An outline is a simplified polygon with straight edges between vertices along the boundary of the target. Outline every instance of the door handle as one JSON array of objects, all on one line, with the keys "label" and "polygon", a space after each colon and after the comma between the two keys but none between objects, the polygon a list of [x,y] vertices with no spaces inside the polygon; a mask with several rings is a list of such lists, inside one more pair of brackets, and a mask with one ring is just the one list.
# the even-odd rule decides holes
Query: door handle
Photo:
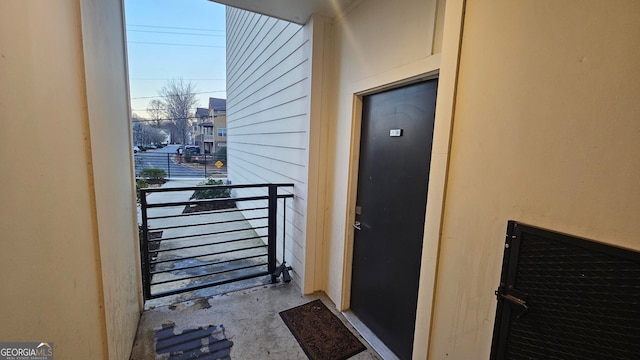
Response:
[{"label": "door handle", "polygon": [[359,221],[355,221],[354,225],[353,223],[352,225],[354,229],[358,230],[362,230],[361,226],[361,222]]},{"label": "door handle", "polygon": [[518,315],[515,316],[518,320],[528,312],[530,308],[527,304],[527,300],[528,294],[518,291],[511,286],[505,288],[505,284],[501,284],[499,288],[494,292],[498,300],[505,300],[516,306],[520,306],[521,309]]}]

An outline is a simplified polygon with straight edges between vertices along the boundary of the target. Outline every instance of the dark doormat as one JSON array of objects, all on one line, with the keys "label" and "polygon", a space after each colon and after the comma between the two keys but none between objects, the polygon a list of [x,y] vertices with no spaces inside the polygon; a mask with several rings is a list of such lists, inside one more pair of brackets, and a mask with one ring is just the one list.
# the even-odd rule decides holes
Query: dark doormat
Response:
[{"label": "dark doormat", "polygon": [[281,317],[292,333],[310,360],[343,360],[367,349],[319,299],[309,303],[280,312]]}]

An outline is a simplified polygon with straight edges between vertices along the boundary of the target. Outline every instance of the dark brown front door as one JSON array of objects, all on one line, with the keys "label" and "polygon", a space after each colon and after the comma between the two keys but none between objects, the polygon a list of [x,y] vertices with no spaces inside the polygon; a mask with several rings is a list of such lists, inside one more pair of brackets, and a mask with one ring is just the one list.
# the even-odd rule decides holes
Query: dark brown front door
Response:
[{"label": "dark brown front door", "polygon": [[357,199],[351,295],[351,311],[401,359],[410,359],[412,353],[424,224],[433,134],[437,79],[424,82],[364,97],[363,107]]}]

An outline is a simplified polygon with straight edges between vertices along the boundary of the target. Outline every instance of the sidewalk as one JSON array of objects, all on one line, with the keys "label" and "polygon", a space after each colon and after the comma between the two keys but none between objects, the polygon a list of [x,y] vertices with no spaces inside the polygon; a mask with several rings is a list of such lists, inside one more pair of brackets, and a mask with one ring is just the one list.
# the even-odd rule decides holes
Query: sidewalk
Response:
[{"label": "sidewalk", "polygon": [[[147,203],[151,204],[155,203],[178,202],[189,201],[193,191],[184,191],[180,192],[175,192],[153,193],[147,195]],[[175,188],[196,186],[203,181],[203,179],[189,178],[182,179],[170,180],[159,187],[164,188]],[[185,206],[179,206],[177,207],[173,207],[150,209],[148,216],[168,216],[181,214]],[[140,206],[138,206],[137,216],[138,214],[138,223],[142,225],[142,216]]]}]

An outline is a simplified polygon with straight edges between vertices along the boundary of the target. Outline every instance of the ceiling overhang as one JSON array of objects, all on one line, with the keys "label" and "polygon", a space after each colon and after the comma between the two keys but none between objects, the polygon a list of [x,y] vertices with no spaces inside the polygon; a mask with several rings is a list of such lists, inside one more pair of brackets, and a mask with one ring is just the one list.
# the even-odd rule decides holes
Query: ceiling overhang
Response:
[{"label": "ceiling overhang", "polygon": [[209,0],[217,3],[258,13],[285,20],[302,25],[306,23],[312,14],[318,14],[326,17],[333,18],[343,12],[359,0]]}]

